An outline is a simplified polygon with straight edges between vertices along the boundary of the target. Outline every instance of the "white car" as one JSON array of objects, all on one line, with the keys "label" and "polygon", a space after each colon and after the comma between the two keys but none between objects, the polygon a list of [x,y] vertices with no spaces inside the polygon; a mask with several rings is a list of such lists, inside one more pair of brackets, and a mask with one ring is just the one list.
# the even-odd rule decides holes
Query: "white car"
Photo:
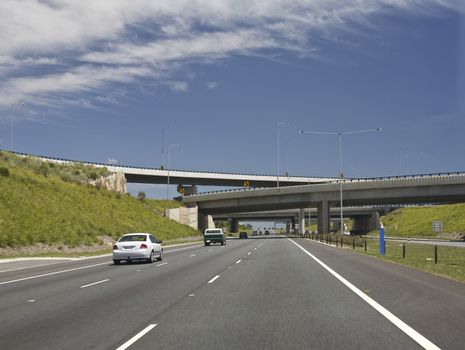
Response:
[{"label": "white car", "polygon": [[129,263],[134,260],[144,260],[150,263],[154,262],[155,258],[160,262],[163,258],[163,249],[161,246],[162,241],[156,239],[152,234],[146,233],[133,233],[124,235],[113,245],[113,261],[116,266],[123,260]]}]

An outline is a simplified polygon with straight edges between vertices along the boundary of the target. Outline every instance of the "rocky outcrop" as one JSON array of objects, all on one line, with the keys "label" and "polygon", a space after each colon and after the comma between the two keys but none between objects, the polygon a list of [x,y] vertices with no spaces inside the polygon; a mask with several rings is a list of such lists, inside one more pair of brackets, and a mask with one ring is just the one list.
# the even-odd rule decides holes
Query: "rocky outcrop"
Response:
[{"label": "rocky outcrop", "polygon": [[90,182],[90,184],[95,186],[119,193],[123,193],[123,194],[127,192],[127,182],[123,172],[119,172],[117,173],[112,173],[106,176],[97,179]]}]

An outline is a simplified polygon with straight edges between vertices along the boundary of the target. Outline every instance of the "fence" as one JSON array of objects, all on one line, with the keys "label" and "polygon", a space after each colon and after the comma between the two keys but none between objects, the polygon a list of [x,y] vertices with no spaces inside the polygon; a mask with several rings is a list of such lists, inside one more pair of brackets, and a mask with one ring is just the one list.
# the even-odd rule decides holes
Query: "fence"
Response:
[{"label": "fence", "polygon": [[337,247],[352,250],[361,253],[373,256],[430,272],[451,277],[465,282],[465,247],[456,247],[441,245],[424,244],[415,242],[406,242],[389,240],[385,241],[385,255],[380,257],[380,252],[379,239],[372,238],[361,236],[342,236],[339,234],[317,234],[313,233],[304,235],[305,238],[321,242]]}]

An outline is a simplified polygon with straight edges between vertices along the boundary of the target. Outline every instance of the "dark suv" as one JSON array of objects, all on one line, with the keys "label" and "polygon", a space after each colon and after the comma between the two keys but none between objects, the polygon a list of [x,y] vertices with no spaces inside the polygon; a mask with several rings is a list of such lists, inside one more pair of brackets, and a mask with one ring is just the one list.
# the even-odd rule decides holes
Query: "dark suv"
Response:
[{"label": "dark suv", "polygon": [[247,233],[245,232],[240,232],[239,235],[239,239],[247,239],[248,237]]}]

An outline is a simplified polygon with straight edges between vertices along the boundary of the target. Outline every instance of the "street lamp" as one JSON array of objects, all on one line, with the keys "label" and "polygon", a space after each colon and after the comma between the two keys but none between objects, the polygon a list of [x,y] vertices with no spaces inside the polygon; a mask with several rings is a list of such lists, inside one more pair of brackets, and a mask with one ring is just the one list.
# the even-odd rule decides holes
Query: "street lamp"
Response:
[{"label": "street lamp", "polygon": [[382,131],[381,127],[376,129],[360,130],[355,131],[339,132],[327,132],[311,131],[307,131],[301,130],[300,133],[303,134],[307,134],[330,135],[335,135],[339,137],[339,154],[340,186],[340,215],[341,235],[345,234],[344,233],[343,214],[343,189],[342,185],[343,181],[343,173],[342,150],[342,136],[352,134],[364,133],[375,132],[380,132]]},{"label": "street lamp", "polygon": [[167,190],[166,194],[167,196],[167,200],[169,200],[169,194],[170,176],[170,150],[175,147],[183,148],[182,147],[184,146],[181,144],[171,144],[168,146],[167,153]]},{"label": "street lamp", "polygon": [[277,123],[277,187],[279,190],[279,182],[280,164],[280,126],[289,126],[289,123],[287,122],[281,122]]},{"label": "street lamp", "polygon": [[[165,127],[162,127],[161,140],[161,169],[165,168],[164,167],[164,161],[165,159],[164,154],[165,134]],[[170,126],[169,125],[166,129],[170,129],[172,127]]]},{"label": "street lamp", "polygon": [[25,106],[25,103],[21,101],[18,103],[12,104],[11,107],[12,107],[10,125],[10,150],[12,153],[13,149],[13,130],[14,116],[14,112],[16,107]]}]

